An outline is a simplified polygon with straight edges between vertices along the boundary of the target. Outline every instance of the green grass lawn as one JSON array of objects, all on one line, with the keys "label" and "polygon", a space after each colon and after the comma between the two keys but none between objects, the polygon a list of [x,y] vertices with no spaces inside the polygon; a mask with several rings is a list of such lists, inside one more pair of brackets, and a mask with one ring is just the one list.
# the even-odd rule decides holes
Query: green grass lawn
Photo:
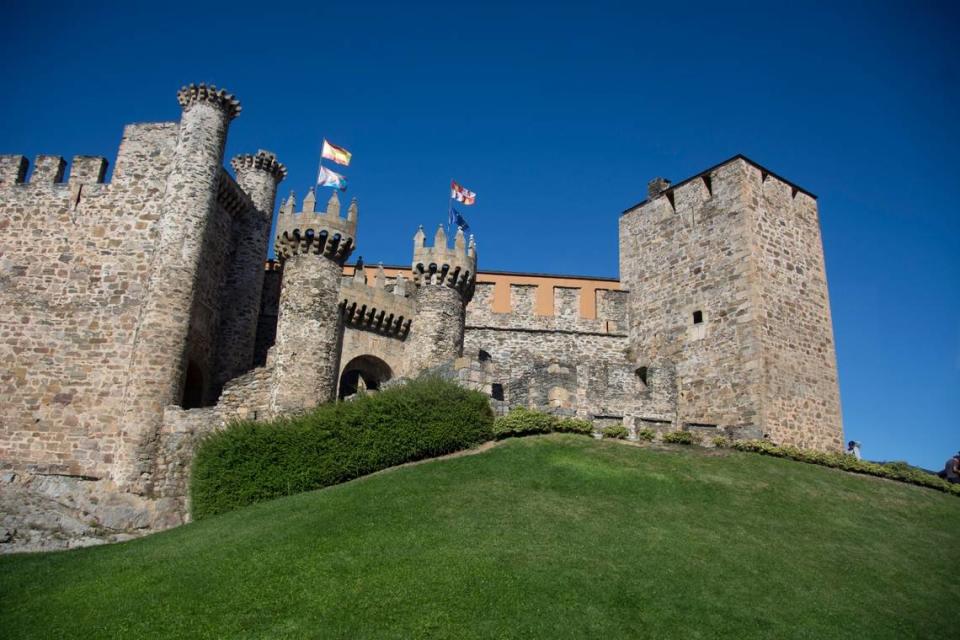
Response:
[{"label": "green grass lawn", "polygon": [[132,542],[67,552],[0,557],[0,637],[7,638],[488,638],[495,637],[552,638],[938,638],[956,635],[960,618],[960,499],[935,491],[774,458],[734,452],[716,456],[700,449],[657,451],[570,435],[511,440],[485,453],[399,469],[328,489],[267,502]]}]

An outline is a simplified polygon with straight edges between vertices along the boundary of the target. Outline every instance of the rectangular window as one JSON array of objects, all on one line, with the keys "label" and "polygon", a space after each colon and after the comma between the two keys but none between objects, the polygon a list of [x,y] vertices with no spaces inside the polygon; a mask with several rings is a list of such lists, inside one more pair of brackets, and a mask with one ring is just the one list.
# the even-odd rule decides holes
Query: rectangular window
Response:
[{"label": "rectangular window", "polygon": [[693,323],[696,325],[703,323],[703,313],[700,309],[693,312]]}]

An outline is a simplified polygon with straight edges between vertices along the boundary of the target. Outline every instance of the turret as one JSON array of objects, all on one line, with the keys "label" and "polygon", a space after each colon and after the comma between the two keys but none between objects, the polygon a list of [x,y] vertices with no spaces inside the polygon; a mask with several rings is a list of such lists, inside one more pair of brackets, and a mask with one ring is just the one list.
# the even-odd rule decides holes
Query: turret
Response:
[{"label": "turret", "polygon": [[343,265],[354,249],[358,209],[355,201],[351,204],[348,218],[341,217],[339,196],[333,191],[324,212],[315,212],[316,197],[312,189],[304,200],[303,212],[295,213],[295,197],[292,193],[281,209],[277,222],[275,248],[278,259],[284,263],[276,342],[275,366],[271,404],[275,411],[301,410],[335,398],[343,333],[343,319],[339,306],[339,291]]},{"label": "turret", "polygon": [[233,260],[228,269],[220,297],[221,320],[213,385],[210,396],[217,397],[224,383],[253,367],[258,317],[265,272],[262,266],[266,258],[277,188],[286,175],[286,168],[271,151],[258,150],[256,154],[236,155],[231,162],[239,186],[250,198],[254,206],[252,210],[244,206],[243,214],[232,217],[231,242],[234,249]]},{"label": "turret", "polygon": [[407,349],[411,355],[414,370],[418,371],[439,365],[462,355],[465,317],[465,308],[473,296],[476,280],[476,247],[473,238],[467,243],[462,229],[458,229],[454,239],[454,246],[449,248],[444,228],[440,226],[435,234],[433,246],[425,246],[426,235],[421,227],[414,236],[414,253],[412,267],[412,278],[416,288],[416,318],[409,336]]},{"label": "turret", "polygon": [[215,208],[229,123],[241,110],[239,102],[232,94],[212,86],[190,84],[180,89],[177,98],[182,110],[171,169],[166,180],[153,270],[145,298],[146,302],[135,343],[127,390],[124,399],[123,444],[115,470],[115,477],[122,482],[133,482],[135,490],[150,491],[150,464],[164,405],[184,403],[188,361],[191,366],[191,398],[206,396],[210,387],[209,362],[191,362],[192,358],[210,357],[201,344],[212,336],[190,334],[209,330],[205,323],[193,319],[203,311],[196,308],[197,276],[202,267],[204,243]]}]

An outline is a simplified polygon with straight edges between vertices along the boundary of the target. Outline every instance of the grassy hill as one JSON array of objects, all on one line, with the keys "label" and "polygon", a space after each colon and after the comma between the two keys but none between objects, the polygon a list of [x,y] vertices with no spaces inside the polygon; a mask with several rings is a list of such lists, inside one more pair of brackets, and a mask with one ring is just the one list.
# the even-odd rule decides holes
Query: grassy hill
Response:
[{"label": "grassy hill", "polygon": [[960,612],[960,499],[936,491],[759,455],[686,448],[664,451],[572,436],[556,435],[512,440],[483,453],[398,469],[335,487],[260,504],[130,543],[58,553],[0,557],[0,634],[5,638],[189,637],[208,638],[621,637],[744,638],[934,638],[955,633]]}]

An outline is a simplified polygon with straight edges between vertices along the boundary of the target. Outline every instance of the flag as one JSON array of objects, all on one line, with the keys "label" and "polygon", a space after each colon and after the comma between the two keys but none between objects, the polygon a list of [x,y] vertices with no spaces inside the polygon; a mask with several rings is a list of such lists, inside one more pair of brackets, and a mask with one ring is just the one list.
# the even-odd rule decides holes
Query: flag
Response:
[{"label": "flag", "polygon": [[348,166],[350,162],[352,154],[344,148],[334,145],[324,139],[322,149],[322,158],[331,160],[340,165]]},{"label": "flag", "polygon": [[347,187],[347,179],[342,175],[320,166],[320,168],[317,179],[317,184],[320,186],[328,186],[337,188],[342,191],[345,191]]},{"label": "flag", "polygon": [[452,198],[466,205],[471,205],[475,203],[476,197],[476,193],[473,192],[466,189],[454,181],[451,181],[451,198]]},{"label": "flag", "polygon": [[449,215],[448,224],[451,226],[456,226],[462,228],[464,232],[469,231],[469,225],[463,216],[455,209],[451,207],[449,211]]}]

